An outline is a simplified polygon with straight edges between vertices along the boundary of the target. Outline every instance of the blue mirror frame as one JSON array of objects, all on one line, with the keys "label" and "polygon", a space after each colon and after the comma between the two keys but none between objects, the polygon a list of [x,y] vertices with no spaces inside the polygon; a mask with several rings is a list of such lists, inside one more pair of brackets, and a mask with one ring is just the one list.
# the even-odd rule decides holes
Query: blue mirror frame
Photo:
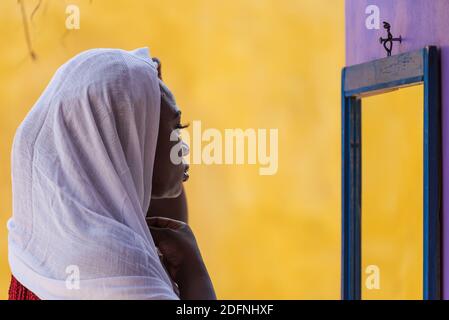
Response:
[{"label": "blue mirror frame", "polygon": [[424,156],[423,219],[423,299],[428,300],[441,299],[440,233],[441,205],[441,123],[440,63],[438,47],[431,46],[423,49],[344,68],[342,72],[342,264],[341,268],[342,286],[342,300],[361,300],[361,183],[362,179],[361,174],[361,152],[362,148],[361,127],[362,98],[387,92],[409,86],[418,85],[424,85],[424,113],[423,152]]}]

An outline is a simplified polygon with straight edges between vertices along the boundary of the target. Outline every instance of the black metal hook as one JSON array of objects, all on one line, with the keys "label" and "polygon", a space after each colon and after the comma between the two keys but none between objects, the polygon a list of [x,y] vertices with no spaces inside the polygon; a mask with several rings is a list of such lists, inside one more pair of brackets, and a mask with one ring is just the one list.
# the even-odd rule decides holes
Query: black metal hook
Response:
[{"label": "black metal hook", "polygon": [[384,38],[380,37],[380,42],[384,47],[387,52],[387,56],[391,56],[392,55],[393,43],[396,42],[402,43],[402,36],[399,36],[399,38],[394,38],[391,32],[391,25],[387,22],[383,22],[384,29],[386,29],[387,33],[387,38]]}]

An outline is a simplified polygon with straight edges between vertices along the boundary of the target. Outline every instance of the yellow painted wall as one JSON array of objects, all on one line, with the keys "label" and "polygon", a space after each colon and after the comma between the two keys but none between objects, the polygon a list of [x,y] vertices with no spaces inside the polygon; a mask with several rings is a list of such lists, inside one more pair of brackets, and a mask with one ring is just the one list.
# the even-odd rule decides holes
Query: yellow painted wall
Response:
[{"label": "yellow painted wall", "polygon": [[[364,99],[362,107],[362,267],[362,298],[367,299],[422,299],[423,281],[422,277],[423,269],[423,195],[423,86],[416,86],[385,94]],[[379,276],[379,288],[373,288],[372,276]],[[370,266],[379,267],[375,272]]]},{"label": "yellow painted wall", "polygon": [[[279,128],[279,169],[277,175],[270,177],[258,176],[258,166],[193,166],[187,187],[191,216],[191,222],[220,298],[319,298],[338,299],[340,290],[340,70],[344,63],[344,4],[342,0],[231,0],[173,0],[169,2],[152,0],[88,0],[58,1],[43,0],[30,25],[32,43],[38,58],[34,63],[27,54],[19,5],[16,0],[1,0],[0,8],[0,298],[5,298],[9,281],[6,222],[11,212],[10,147],[15,130],[46,85],[57,67],[78,52],[95,47],[119,47],[127,49],[150,45],[152,53],[162,59],[164,66],[164,78],[173,90],[182,109],[184,121],[201,120],[204,128]],[[65,31],[65,6],[69,3],[79,4],[81,11],[81,30]],[[38,1],[25,0],[28,16]]]}]

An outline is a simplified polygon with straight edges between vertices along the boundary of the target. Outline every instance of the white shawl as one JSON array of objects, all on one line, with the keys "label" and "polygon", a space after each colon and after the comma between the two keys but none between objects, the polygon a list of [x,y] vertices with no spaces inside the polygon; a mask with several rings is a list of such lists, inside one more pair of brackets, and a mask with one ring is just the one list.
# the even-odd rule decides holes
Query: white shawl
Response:
[{"label": "white shawl", "polygon": [[156,67],[149,55],[148,48],[131,51],[112,49],[96,49],[83,52],[60,67],[44,92],[16,132],[12,152],[13,215],[8,222],[9,236],[9,261],[12,273],[22,284],[42,299],[177,299],[168,276],[160,261],[145,219],[151,196],[152,177],[160,114],[160,90]]}]

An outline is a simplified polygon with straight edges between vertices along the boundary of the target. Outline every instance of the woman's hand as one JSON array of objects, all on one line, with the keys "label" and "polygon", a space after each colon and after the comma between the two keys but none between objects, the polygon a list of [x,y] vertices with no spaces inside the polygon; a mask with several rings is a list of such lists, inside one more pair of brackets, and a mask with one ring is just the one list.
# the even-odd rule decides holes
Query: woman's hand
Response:
[{"label": "woman's hand", "polygon": [[170,275],[179,287],[181,299],[216,299],[215,293],[205,265],[202,258],[194,235],[190,227],[185,223],[180,221],[162,217],[150,217],[146,219],[155,243],[159,250],[163,256],[162,260]]},{"label": "woman's hand", "polygon": [[184,265],[192,258],[199,259],[200,257],[200,253],[193,233],[189,226],[185,223],[180,221],[164,217],[150,217],[146,219],[156,245],[162,254],[163,256],[163,261],[171,277],[177,282],[182,274],[182,269],[188,267]]}]

